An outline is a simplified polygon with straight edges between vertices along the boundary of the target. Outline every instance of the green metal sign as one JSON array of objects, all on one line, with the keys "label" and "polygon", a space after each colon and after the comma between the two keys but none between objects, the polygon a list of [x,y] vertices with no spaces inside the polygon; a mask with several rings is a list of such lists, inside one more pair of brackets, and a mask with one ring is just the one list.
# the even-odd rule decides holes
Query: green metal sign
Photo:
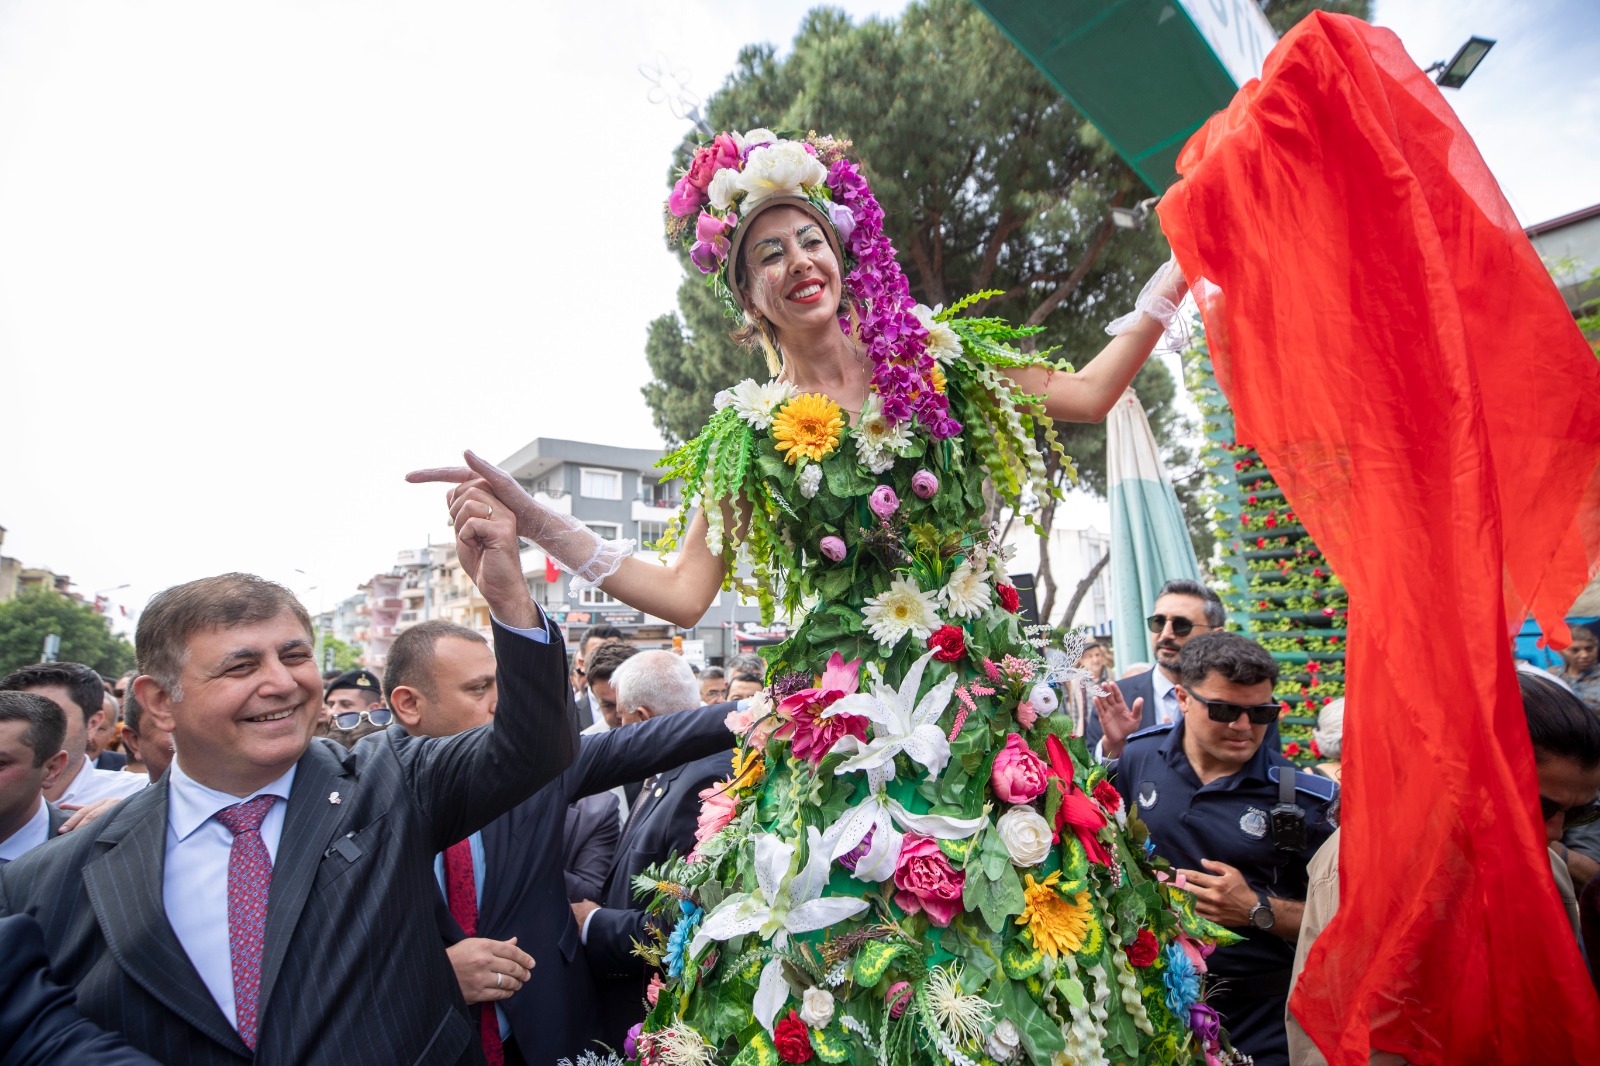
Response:
[{"label": "green metal sign", "polygon": [[1277,38],[1253,0],[975,0],[981,8],[1158,194],[1176,179],[1175,160],[1185,141],[1214,113],[1227,105],[1240,85],[1259,74],[1263,60]]}]

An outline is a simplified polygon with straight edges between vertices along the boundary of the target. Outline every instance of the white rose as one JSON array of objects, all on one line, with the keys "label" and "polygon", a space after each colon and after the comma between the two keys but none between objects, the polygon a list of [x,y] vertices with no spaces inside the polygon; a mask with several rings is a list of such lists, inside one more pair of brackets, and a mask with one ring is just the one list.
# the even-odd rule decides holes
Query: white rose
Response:
[{"label": "white rose", "polygon": [[724,168],[717,171],[710,182],[707,192],[711,205],[719,211],[727,211],[733,199],[740,191],[739,172],[732,168]]},{"label": "white rose", "polygon": [[746,212],[768,197],[782,194],[804,196],[803,187],[826,183],[827,171],[799,142],[781,141],[765,147],[752,149],[739,178],[739,186],[747,195],[744,205]]},{"label": "white rose", "polygon": [[1008,1019],[1003,1019],[989,1031],[985,1038],[985,1053],[996,1062],[1005,1062],[1014,1057],[1020,1043],[1020,1036],[1014,1024]]},{"label": "white rose", "polygon": [[1053,688],[1048,683],[1039,683],[1032,688],[1029,697],[1029,701],[1040,716],[1047,717],[1053,714],[1059,708],[1059,700]]},{"label": "white rose", "polygon": [[826,1028],[834,1016],[834,998],[828,990],[812,987],[805,991],[802,998],[802,1005],[799,1015],[803,1022],[814,1029]]},{"label": "white rose", "polygon": [[1045,861],[1052,847],[1052,832],[1047,821],[1030,807],[1018,805],[1012,807],[996,821],[996,828],[1012,862],[1019,867],[1034,867]]}]

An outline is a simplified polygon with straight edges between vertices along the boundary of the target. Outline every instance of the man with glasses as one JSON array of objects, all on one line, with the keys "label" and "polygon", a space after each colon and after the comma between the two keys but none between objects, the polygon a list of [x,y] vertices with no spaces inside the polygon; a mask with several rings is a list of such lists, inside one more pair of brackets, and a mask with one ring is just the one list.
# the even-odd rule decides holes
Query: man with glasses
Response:
[{"label": "man with glasses", "polygon": [[1265,740],[1280,710],[1272,691],[1280,669],[1273,657],[1256,643],[1237,634],[1214,630],[1194,635],[1178,654],[1176,692],[1181,720],[1129,734],[1123,718],[1107,717],[1104,744],[1114,783],[1127,804],[1146,823],[1155,852],[1170,861],[1181,878],[1178,886],[1194,895],[1197,913],[1242,935],[1242,942],[1217,948],[1207,962],[1214,982],[1208,1002],[1220,1015],[1236,1049],[1253,1057],[1257,1066],[1287,1066],[1289,1061],[1284,1017],[1294,953],[1306,892],[1308,862],[1334,829],[1328,814],[1339,788],[1327,778],[1299,771]]},{"label": "man with glasses", "polygon": [[365,669],[353,669],[341,674],[325,687],[324,710],[328,728],[326,735],[348,748],[364,736],[381,731],[393,721],[393,712],[384,706],[381,688],[375,675]]},{"label": "man with glasses", "polygon": [[1107,729],[1104,720],[1109,716],[1117,719],[1125,734],[1156,725],[1175,723],[1181,717],[1175,689],[1178,675],[1178,658],[1182,648],[1194,635],[1222,629],[1226,622],[1226,610],[1215,592],[1198,582],[1186,579],[1173,579],[1162,585],[1147,621],[1157,665],[1146,672],[1127,677],[1096,690],[1093,713],[1087,716],[1085,741],[1091,752],[1105,756],[1097,747]]}]

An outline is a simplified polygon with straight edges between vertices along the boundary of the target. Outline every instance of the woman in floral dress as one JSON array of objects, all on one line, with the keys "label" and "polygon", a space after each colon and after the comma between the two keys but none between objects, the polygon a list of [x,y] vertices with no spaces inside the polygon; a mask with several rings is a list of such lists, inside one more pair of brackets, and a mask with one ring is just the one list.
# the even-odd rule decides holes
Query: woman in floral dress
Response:
[{"label": "woman in floral dress", "polygon": [[731,780],[705,793],[695,851],[640,879],[639,892],[660,919],[659,939],[641,948],[666,975],[650,987],[648,1017],[625,1051],[631,1061],[657,1066],[721,1063],[1044,1063],[1224,1062],[1231,1053],[1199,991],[1209,946],[1232,935],[1194,915],[1192,901],[1147,854],[1144,832],[1058,711],[1074,658],[1025,630],[988,512],[987,484],[1004,505],[1052,492],[1040,446],[1058,450],[1050,420],[1101,421],[1152,351],[1184,292],[1183,277],[1166,267],[1147,285],[1136,310],[1107,328],[1116,335],[1081,374],[1010,345],[1025,333],[1000,321],[916,306],[883,229],[882,212],[842,141],[758,131],[719,135],[699,149],[668,203],[668,227],[768,355],[772,381],[745,380],[720,394],[707,429],[662,462],[698,507],[686,529],[669,531],[670,564],[654,565],[536,503],[504,474],[472,457],[472,469],[432,477],[472,478],[519,514],[519,528],[588,586],[684,627],[695,625],[720,588],[738,589],[796,623],[788,640],[767,651],[769,691],[729,719],[741,739]]}]

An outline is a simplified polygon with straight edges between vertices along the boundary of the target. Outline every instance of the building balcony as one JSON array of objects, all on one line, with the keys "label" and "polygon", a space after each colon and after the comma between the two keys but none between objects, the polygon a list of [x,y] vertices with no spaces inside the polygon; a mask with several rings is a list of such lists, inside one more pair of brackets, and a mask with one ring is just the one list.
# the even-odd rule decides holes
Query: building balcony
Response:
[{"label": "building balcony", "polygon": [[572,514],[572,494],[565,492],[553,493],[542,491],[533,494],[535,500],[555,511],[565,514]]},{"label": "building balcony", "polygon": [[639,500],[634,500],[631,505],[631,518],[636,522],[649,522],[666,523],[678,514],[679,508],[676,501],[669,501],[664,504],[660,504]]}]

